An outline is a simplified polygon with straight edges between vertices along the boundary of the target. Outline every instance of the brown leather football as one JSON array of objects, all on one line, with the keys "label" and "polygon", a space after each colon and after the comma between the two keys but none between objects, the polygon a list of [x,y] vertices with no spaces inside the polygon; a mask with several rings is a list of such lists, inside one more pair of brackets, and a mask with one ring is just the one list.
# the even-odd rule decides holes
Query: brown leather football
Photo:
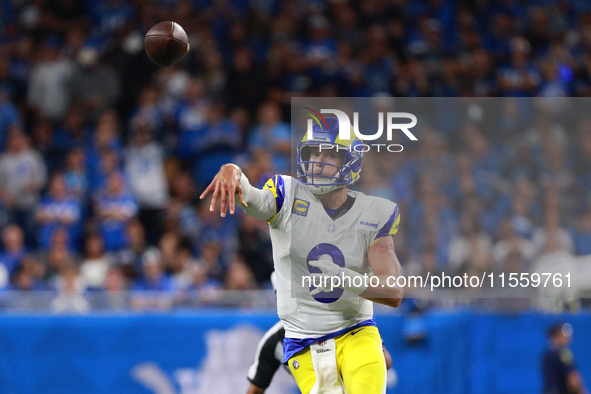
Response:
[{"label": "brown leather football", "polygon": [[144,40],[144,47],[149,58],[156,64],[160,66],[167,66],[176,63],[182,59],[189,50],[189,44],[187,35],[183,28],[177,23],[170,21],[161,22],[153,26],[146,34]]}]

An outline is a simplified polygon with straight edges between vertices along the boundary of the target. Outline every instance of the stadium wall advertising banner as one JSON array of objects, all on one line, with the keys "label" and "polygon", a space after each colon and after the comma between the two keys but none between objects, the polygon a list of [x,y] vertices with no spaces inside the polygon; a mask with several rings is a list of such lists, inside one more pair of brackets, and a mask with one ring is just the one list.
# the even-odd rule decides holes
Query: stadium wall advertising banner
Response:
[{"label": "stadium wall advertising banner", "polygon": [[[245,393],[247,387],[246,372],[254,356],[257,344],[263,333],[277,321],[276,314],[209,310],[198,313],[69,316],[49,315],[5,315],[0,318],[0,393],[37,394],[103,393],[122,394],[226,394]],[[562,318],[570,322],[577,335],[572,347],[582,374],[588,376],[591,372],[591,314],[571,316],[530,314],[514,315],[492,315],[464,312],[434,312],[416,316],[377,315],[376,319],[385,344],[393,357],[393,370],[389,377],[388,393],[510,394],[540,393],[539,358],[546,345],[545,327]],[[298,392],[291,377],[280,367],[267,393],[289,394]]]}]

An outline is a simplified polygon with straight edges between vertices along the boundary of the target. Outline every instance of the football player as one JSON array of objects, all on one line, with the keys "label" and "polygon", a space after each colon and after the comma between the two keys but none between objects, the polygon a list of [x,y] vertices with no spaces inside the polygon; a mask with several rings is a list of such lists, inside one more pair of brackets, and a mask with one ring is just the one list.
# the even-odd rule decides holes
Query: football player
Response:
[{"label": "football player", "polygon": [[[355,137],[344,140],[339,137],[338,118],[326,118],[326,128],[315,124],[310,135],[306,134],[297,148],[297,179],[282,175],[273,176],[262,189],[253,188],[239,167],[233,164],[224,165],[200,197],[213,193],[209,210],[213,210],[220,199],[220,216],[234,213],[236,198],[240,207],[248,214],[269,221],[277,283],[278,314],[284,324],[283,362],[288,365],[301,391],[306,394],[327,393],[370,394],[382,394],[386,387],[386,372],[381,339],[373,317],[373,301],[397,308],[403,297],[403,289],[393,285],[392,279],[401,275],[401,268],[395,253],[392,235],[396,234],[400,220],[399,207],[393,202],[351,190],[347,187],[359,179],[363,160],[363,142]],[[326,280],[306,285],[300,280],[307,276]],[[339,285],[335,290],[330,287],[331,282]],[[335,278],[346,279],[334,283]]]}]

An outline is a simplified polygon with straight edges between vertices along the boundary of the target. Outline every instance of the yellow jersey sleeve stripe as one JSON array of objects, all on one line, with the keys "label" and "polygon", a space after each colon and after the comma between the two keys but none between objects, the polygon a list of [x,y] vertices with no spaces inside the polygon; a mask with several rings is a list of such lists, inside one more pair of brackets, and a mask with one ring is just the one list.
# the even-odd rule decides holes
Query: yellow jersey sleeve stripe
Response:
[{"label": "yellow jersey sleeve stripe", "polygon": [[285,198],[285,188],[283,178],[279,175],[275,175],[274,177],[269,179],[264,185],[263,189],[271,190],[275,199],[275,212],[272,218],[268,220],[269,224],[273,222],[278,212],[282,209]]},{"label": "yellow jersey sleeve stripe", "polygon": [[394,211],[388,220],[384,225],[378,232],[373,241],[372,244],[383,237],[395,235],[398,230],[400,222],[400,214],[398,205],[396,205]]}]

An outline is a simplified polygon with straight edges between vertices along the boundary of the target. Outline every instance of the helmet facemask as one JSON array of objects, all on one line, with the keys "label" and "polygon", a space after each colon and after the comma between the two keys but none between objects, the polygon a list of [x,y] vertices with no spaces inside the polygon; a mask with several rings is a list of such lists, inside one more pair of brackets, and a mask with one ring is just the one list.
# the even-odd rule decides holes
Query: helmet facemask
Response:
[{"label": "helmet facemask", "polygon": [[[347,147],[338,145],[333,145],[336,152],[344,155],[340,166],[334,164],[310,160],[311,152],[313,147],[319,147],[322,151],[322,147],[327,145],[314,141],[305,141],[299,144],[297,152],[298,160],[297,174],[299,181],[307,185],[314,194],[326,194],[333,191],[354,183],[358,179],[361,165],[362,153],[354,151],[349,151]],[[335,167],[337,170],[333,176],[326,175],[322,175],[325,171],[326,167]],[[318,176],[314,174],[314,165],[321,165]]]}]

